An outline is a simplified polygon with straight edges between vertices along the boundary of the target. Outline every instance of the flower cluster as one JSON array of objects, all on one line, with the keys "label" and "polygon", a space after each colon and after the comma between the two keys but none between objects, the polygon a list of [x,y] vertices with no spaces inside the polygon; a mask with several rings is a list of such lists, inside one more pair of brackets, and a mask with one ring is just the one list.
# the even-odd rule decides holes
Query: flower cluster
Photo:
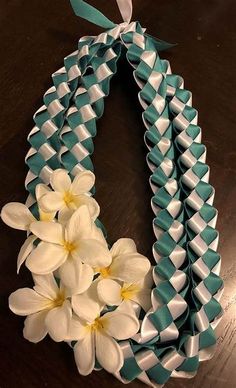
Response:
[{"label": "flower cluster", "polygon": [[1,212],[1,218],[8,225],[16,229],[27,231],[27,238],[19,253],[17,263],[17,273],[24,262],[31,272],[35,284],[33,288],[21,288],[9,296],[9,307],[15,314],[26,316],[23,334],[26,339],[35,343],[41,341],[48,333],[54,341],[75,342],[74,353],[77,366],[80,373],[86,375],[92,372],[96,361],[109,372],[116,373],[121,369],[124,361],[121,349],[117,341],[132,338],[139,330],[139,321],[135,312],[136,307],[141,306],[146,312],[150,307],[150,297],[152,282],[150,263],[148,259],[137,252],[135,244],[131,239],[125,238],[119,239],[110,249],[101,230],[95,223],[100,211],[99,206],[90,193],[95,181],[95,175],[89,171],[80,172],[72,182],[66,170],[58,169],[51,174],[50,187],[42,184],[37,185],[35,194],[38,207],[38,217],[34,216],[26,205],[16,202],[5,205]]}]

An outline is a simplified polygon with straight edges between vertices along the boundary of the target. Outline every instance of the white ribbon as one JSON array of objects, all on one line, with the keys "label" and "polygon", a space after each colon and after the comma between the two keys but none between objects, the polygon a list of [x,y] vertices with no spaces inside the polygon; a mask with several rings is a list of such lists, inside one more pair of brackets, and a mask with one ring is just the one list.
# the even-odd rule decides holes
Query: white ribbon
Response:
[{"label": "white ribbon", "polygon": [[133,7],[132,4],[132,0],[116,0],[121,14],[124,21],[125,22],[130,23],[132,16]]}]

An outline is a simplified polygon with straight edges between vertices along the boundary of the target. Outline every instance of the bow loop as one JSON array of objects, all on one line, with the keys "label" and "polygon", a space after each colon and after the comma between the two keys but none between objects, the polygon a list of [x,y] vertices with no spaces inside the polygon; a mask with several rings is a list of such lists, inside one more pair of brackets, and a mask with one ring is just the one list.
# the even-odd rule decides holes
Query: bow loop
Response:
[{"label": "bow loop", "polygon": [[[83,0],[70,0],[71,5],[76,15],[89,21],[92,23],[104,28],[109,29],[114,28],[117,24],[113,22],[97,9]],[[133,9],[132,4],[132,0],[116,0],[122,17],[124,22],[130,23],[132,16],[132,11]]]},{"label": "bow loop", "polygon": [[[71,5],[76,15],[88,21],[105,29],[112,29],[118,25],[112,21],[108,18],[101,12],[97,9],[83,0],[70,0]],[[129,24],[132,18],[133,7],[132,4],[132,0],[116,0],[118,6],[122,17],[124,22]],[[158,51],[165,50],[176,45],[151,37],[155,47]]]},{"label": "bow loop", "polygon": [[133,7],[132,4],[132,0],[116,0],[122,17],[124,22],[127,22],[129,24],[132,18]]}]

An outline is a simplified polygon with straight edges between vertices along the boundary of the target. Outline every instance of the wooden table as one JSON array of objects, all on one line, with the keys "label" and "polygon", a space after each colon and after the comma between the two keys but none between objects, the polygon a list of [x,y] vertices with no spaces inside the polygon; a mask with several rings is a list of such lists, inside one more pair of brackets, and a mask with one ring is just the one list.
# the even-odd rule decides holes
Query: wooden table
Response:
[{"label": "wooden table", "polygon": [[[199,122],[203,129],[203,141],[208,149],[208,162],[211,167],[211,182],[216,190],[215,204],[219,211],[220,251],[222,255],[222,273],[225,283],[225,291],[222,302],[226,312],[219,328],[218,348],[215,356],[211,361],[201,364],[199,372],[193,380],[171,379],[166,387],[231,388],[236,387],[236,237],[235,233],[236,217],[235,205],[236,187],[236,122],[235,115],[236,79],[235,74],[236,52],[236,4],[235,0],[194,0],[190,2],[186,0],[134,0],[134,19],[140,21],[152,35],[180,45],[160,55],[171,61],[172,71],[184,77],[186,87],[193,91],[193,104],[200,111]],[[23,160],[28,148],[26,138],[33,124],[31,117],[42,102],[42,95],[51,84],[49,75],[62,66],[63,57],[76,49],[77,39],[83,35],[100,33],[101,29],[74,16],[68,0],[41,1],[6,0],[2,1],[0,14],[1,30],[0,56],[1,60],[1,108],[0,155],[1,177],[0,192],[1,206],[10,201],[25,201],[26,195],[24,188],[24,180],[27,170]],[[95,141],[96,151],[93,159],[96,167],[97,185],[97,199],[102,207],[101,218],[108,230],[112,242],[122,236],[134,237],[140,252],[151,257],[151,246],[154,239],[151,226],[152,214],[150,207],[150,189],[148,183],[149,172],[145,160],[146,150],[143,143],[144,129],[141,118],[141,110],[137,98],[137,88],[132,78],[132,70],[126,63],[121,61],[118,75],[113,78],[110,97],[106,100],[105,114],[98,124],[98,135]],[[74,363],[72,352],[66,344],[57,344],[48,338],[35,346],[22,338],[23,319],[15,316],[8,310],[7,296],[14,290],[30,284],[30,277],[25,268],[16,276],[16,255],[26,235],[1,225],[0,266],[1,312],[0,335],[0,388],[85,387],[122,387],[121,383],[103,371],[95,373],[85,378],[79,376]],[[115,21],[119,21],[120,17],[114,0],[90,1]],[[142,383],[135,381],[129,387],[142,387]]]}]

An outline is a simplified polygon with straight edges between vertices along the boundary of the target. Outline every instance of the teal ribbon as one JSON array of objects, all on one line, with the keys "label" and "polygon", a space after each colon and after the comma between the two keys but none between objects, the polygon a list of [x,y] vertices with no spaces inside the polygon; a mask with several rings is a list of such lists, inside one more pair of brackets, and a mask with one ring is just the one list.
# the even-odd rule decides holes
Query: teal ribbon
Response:
[{"label": "teal ribbon", "polygon": [[76,15],[94,24],[104,28],[106,29],[110,29],[115,27],[116,25],[101,12],[94,7],[82,0],[70,0],[71,5]]},{"label": "teal ribbon", "polygon": [[[111,29],[117,26],[117,24],[113,22],[97,9],[83,0],[70,0],[71,5],[74,11],[75,15],[80,17],[88,21],[105,29]],[[157,51],[163,51],[175,46],[177,45],[175,44],[169,43],[165,41],[153,37],[148,34],[144,35],[147,36],[151,39],[153,44]]]}]

